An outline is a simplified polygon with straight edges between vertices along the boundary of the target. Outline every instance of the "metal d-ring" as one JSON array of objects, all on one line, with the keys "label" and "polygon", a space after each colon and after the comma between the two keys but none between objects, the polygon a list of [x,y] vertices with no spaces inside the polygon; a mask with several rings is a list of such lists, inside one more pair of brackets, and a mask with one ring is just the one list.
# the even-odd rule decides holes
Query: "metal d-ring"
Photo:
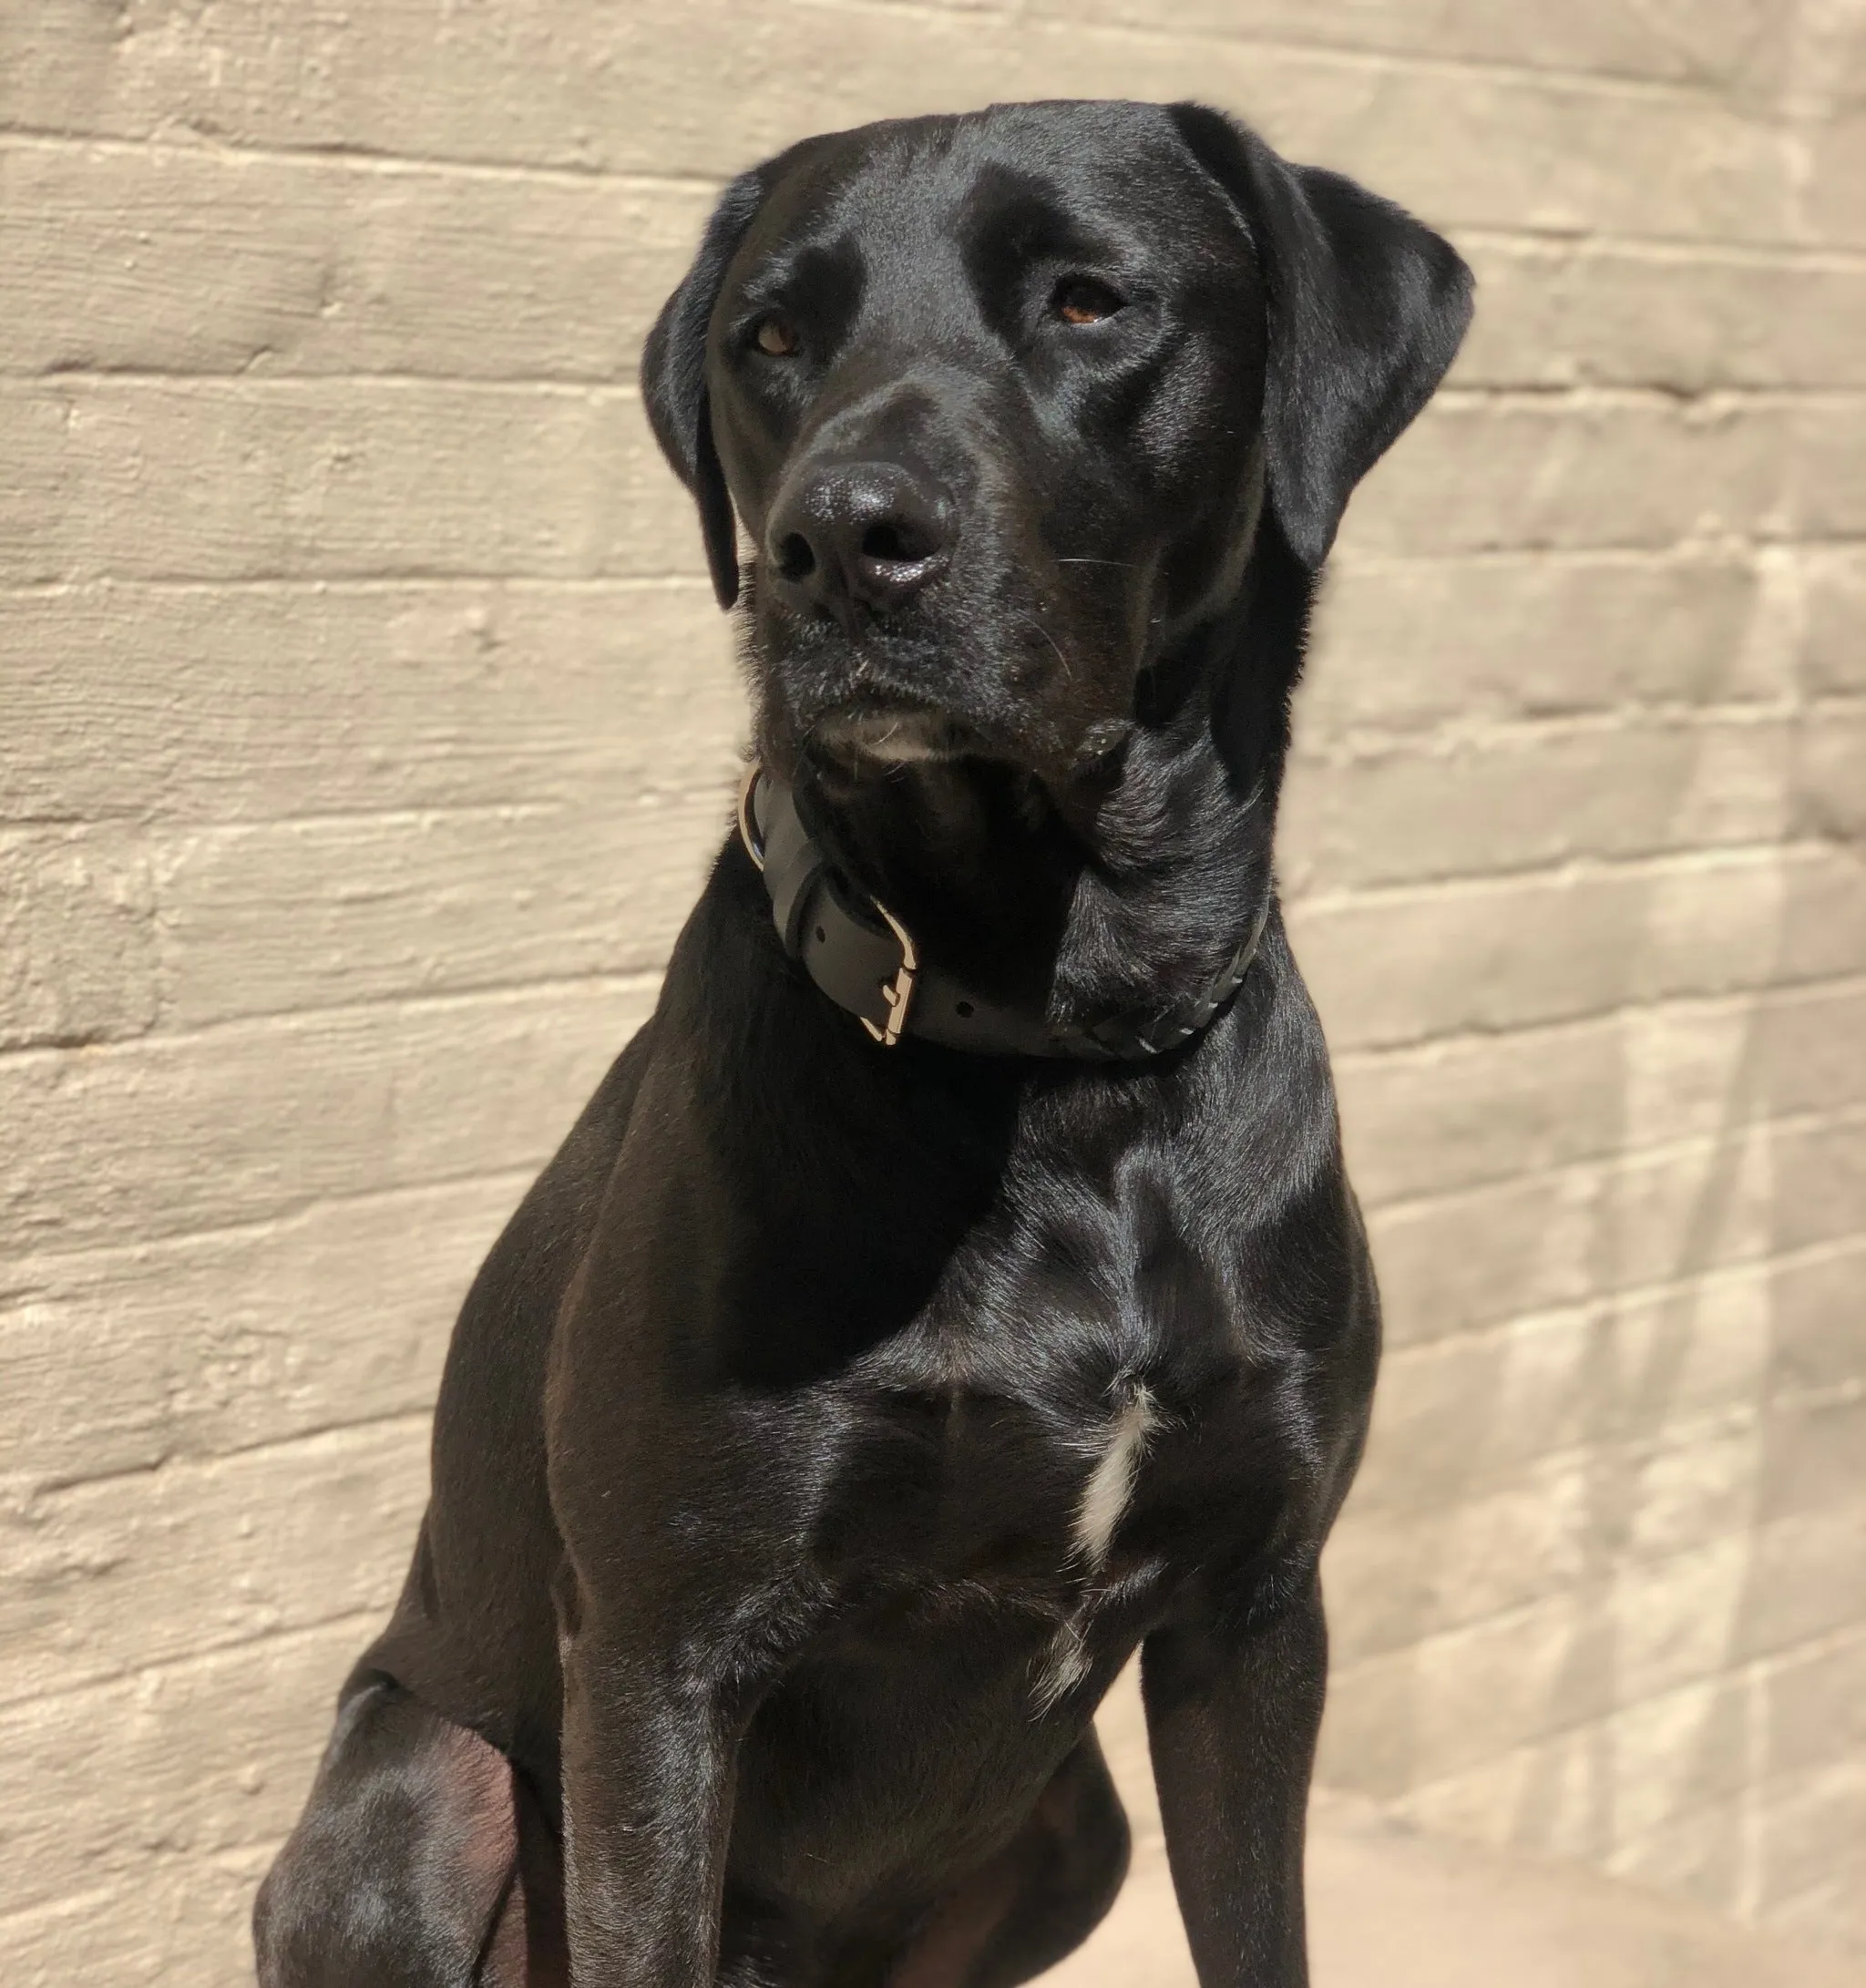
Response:
[{"label": "metal d-ring", "polygon": [[749,763],[740,784],[737,801],[737,822],[739,835],[745,851],[756,868],[762,872],[765,862],[764,846],[755,837],[753,802],[755,787],[762,773],[762,763],[755,759]]}]

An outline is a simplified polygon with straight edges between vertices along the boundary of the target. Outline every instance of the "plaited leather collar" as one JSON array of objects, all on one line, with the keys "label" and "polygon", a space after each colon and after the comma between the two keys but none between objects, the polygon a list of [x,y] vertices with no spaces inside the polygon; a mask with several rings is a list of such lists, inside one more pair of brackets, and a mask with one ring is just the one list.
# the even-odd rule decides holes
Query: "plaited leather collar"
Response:
[{"label": "plaited leather collar", "polygon": [[1260,943],[1270,907],[1267,894],[1248,933],[1197,997],[1161,1010],[1123,1013],[1058,1029],[1038,1010],[991,1002],[924,958],[906,927],[882,904],[860,891],[804,825],[789,785],[754,763],[743,776],[737,822],[743,848],[764,876],[777,930],[787,952],[828,998],[856,1017],[874,1041],[891,1048],[906,1034],[972,1053],[1114,1061],[1144,1060],[1179,1047],[1207,1028],[1242,984]]}]

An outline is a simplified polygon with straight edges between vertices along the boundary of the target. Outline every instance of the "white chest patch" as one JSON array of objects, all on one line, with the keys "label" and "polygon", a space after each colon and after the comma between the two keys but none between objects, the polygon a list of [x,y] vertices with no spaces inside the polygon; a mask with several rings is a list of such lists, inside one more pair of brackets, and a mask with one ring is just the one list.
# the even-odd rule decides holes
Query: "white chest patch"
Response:
[{"label": "white chest patch", "polygon": [[[1085,1572],[1099,1573],[1107,1561],[1117,1531],[1129,1504],[1150,1436],[1163,1419],[1155,1400],[1144,1387],[1137,1385],[1104,1430],[1102,1444],[1082,1495],[1071,1532],[1076,1554]],[[1040,1716],[1048,1712],[1087,1675],[1092,1662],[1083,1629],[1096,1604],[1096,1597],[1087,1594],[1071,1618],[1060,1624],[1038,1665],[1032,1683],[1032,1710]]]},{"label": "white chest patch", "polygon": [[1102,1449],[1084,1488],[1071,1530],[1076,1551],[1089,1569],[1097,1572],[1105,1563],[1117,1530],[1131,1498],[1135,1479],[1150,1436],[1161,1418],[1154,1399],[1144,1386],[1135,1386],[1126,1403],[1109,1424]]}]

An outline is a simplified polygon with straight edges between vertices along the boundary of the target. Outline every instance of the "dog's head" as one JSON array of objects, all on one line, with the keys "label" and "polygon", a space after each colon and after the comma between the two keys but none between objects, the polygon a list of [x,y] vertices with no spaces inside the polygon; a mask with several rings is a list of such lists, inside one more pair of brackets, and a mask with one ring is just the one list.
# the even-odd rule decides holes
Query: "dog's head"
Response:
[{"label": "dog's head", "polygon": [[[1351,488],[1424,404],[1454,354],[1470,314],[1470,273],[1446,241],[1334,173],[1290,166],[1227,117],[1194,104],[1042,103],[891,123],[809,140],[732,183],[647,344],[642,384],[656,436],[696,498],[721,605],[746,591],[765,749],[854,771],[955,758],[1009,762],[1053,787],[1119,747],[1134,719],[1138,678],[1237,595],[1266,509],[1296,558],[1313,569],[1326,558]],[[735,514],[751,549],[741,574]]]}]

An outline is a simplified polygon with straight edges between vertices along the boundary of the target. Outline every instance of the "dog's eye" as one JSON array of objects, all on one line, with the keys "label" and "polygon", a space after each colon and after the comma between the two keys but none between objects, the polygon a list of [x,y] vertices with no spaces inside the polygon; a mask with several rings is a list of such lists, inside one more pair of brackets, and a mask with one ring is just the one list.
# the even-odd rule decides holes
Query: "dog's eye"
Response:
[{"label": "dog's eye", "polygon": [[1107,285],[1092,278],[1076,276],[1064,279],[1058,286],[1052,300],[1052,311],[1066,323],[1076,326],[1093,324],[1109,317],[1123,309],[1124,301]]},{"label": "dog's eye", "polygon": [[774,357],[786,357],[794,355],[799,350],[800,339],[795,322],[783,312],[771,312],[758,321],[753,333],[754,342],[762,353]]}]

